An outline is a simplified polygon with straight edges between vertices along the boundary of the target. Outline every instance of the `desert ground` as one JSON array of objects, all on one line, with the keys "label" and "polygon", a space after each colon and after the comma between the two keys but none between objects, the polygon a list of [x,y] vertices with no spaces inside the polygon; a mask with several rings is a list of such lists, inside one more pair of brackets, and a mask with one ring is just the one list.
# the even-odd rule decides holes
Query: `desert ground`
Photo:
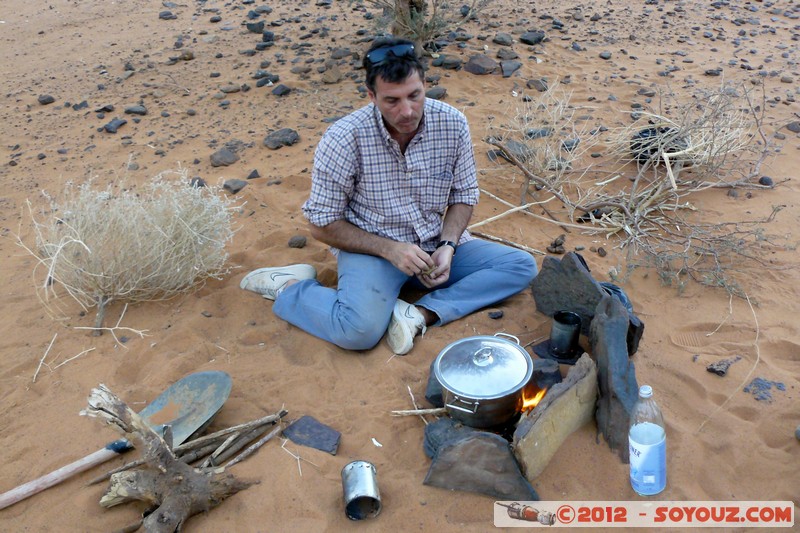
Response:
[{"label": "desert ground", "polygon": [[[424,425],[419,417],[392,418],[390,411],[411,408],[410,389],[422,407],[430,363],[447,344],[467,336],[508,332],[527,344],[548,334],[549,318],[538,312],[530,290],[426,334],[406,357],[393,357],[385,342],[366,352],[347,352],[312,337],[273,316],[270,302],[239,288],[240,278],[255,267],[313,263],[323,284],[336,286],[336,262],[325,245],[312,239],[299,208],[309,193],[315,145],[331,121],[367,103],[359,60],[375,33],[379,9],[344,0],[158,1],[133,0],[98,2],[5,0],[0,7],[0,180],[0,264],[3,301],[0,327],[0,493],[93,452],[119,436],[96,420],[79,416],[90,390],[103,382],[136,410],[187,373],[221,369],[233,378],[232,394],[208,430],[227,427],[286,409],[288,421],[308,414],[342,433],[337,456],[275,438],[231,472],[260,482],[185,524],[185,531],[341,531],[355,525],[344,515],[340,471],[346,463],[359,458],[375,464],[384,508],[379,516],[356,525],[368,531],[486,531],[493,528],[493,497],[424,486],[430,462],[422,448]],[[796,174],[800,157],[800,11],[796,2],[627,0],[602,2],[497,0],[460,28],[469,38],[453,40],[439,52],[465,61],[479,53],[494,58],[501,47],[515,51],[522,66],[508,76],[430,66],[430,85],[446,89],[444,100],[464,112],[470,122],[483,195],[472,222],[485,220],[519,204],[524,175],[510,163],[489,156],[488,137],[507,124],[524,95],[538,97],[528,80],[544,80],[563,89],[588,129],[630,125],[630,109],[657,109],[657,99],[643,95],[667,89],[688,100],[698,88],[717,88],[723,80],[753,89],[769,149],[758,174],[771,178],[773,187],[708,188],[692,198],[697,221],[740,221],[767,217],[776,205],[785,206],[765,228],[777,245],[753,250],[763,263],[743,266],[740,277],[746,298],[694,282],[664,287],[653,268],[635,268],[620,283],[647,329],[633,358],[638,383],[652,384],[668,429],[668,484],[660,500],[795,500],[800,477],[798,386],[800,382],[800,271],[797,267],[798,188]],[[216,186],[237,178],[247,185],[233,196],[235,236],[228,245],[230,273],[168,301],[110,305],[104,324],[132,329],[92,337],[93,315],[65,296],[45,307],[38,296],[46,278],[22,244],[34,249],[31,217],[47,209],[44,192],[56,199],[68,182],[141,184],[171,169]],[[144,507],[132,503],[108,510],[97,505],[106,485],[85,486],[90,478],[137,456],[134,450],[0,512],[0,531],[113,531],[138,520]],[[543,501],[636,500],[627,470],[589,423],[566,440],[543,473],[531,482]],[[580,250],[598,281],[613,281],[630,260],[617,235],[591,234],[574,228],[567,233],[565,250]],[[543,252],[564,230],[554,223],[517,211],[480,227],[480,231]],[[273,150],[263,145],[265,136],[284,127],[297,131],[299,142]],[[775,385],[761,401],[744,389],[757,376]],[[212,166],[210,155],[227,145],[239,158],[232,165]],[[264,20],[275,44],[255,50],[262,37],[244,24]],[[739,356],[724,378],[706,371],[707,364]],[[548,38],[533,47],[517,40],[523,32],[540,29]],[[259,68],[281,78],[262,87],[253,75]],[[548,208],[564,223],[568,211],[551,201]],[[114,117],[127,120],[114,134],[104,128]],[[144,105],[147,114],[124,114],[124,108]],[[302,249],[287,245],[297,235],[308,239]],[[499,32],[514,38],[509,45],[494,42]],[[291,91],[281,97],[272,91],[282,83]],[[489,318],[489,310],[503,310],[501,319]]]}]

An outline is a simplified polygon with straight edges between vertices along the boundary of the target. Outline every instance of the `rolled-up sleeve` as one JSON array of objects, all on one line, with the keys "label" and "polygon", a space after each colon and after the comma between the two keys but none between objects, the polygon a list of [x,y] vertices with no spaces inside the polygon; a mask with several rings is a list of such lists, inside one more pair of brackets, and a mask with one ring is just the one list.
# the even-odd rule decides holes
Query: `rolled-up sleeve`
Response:
[{"label": "rolled-up sleeve", "polygon": [[462,122],[457,145],[457,153],[453,170],[454,178],[453,185],[448,200],[448,205],[458,204],[477,205],[479,198],[479,187],[478,187],[476,166],[470,132],[465,117]]},{"label": "rolled-up sleeve", "polygon": [[357,145],[352,135],[333,125],[323,136],[315,152],[310,196],[302,207],[303,214],[312,225],[323,227],[345,217],[345,211],[353,193],[357,159]]}]

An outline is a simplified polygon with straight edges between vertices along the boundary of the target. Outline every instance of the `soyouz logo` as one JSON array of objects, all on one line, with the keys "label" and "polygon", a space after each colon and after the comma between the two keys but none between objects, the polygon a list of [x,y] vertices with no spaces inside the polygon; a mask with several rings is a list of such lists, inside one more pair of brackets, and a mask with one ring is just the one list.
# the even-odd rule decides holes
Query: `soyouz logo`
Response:
[{"label": "soyouz logo", "polygon": [[499,527],[632,527],[730,527],[734,525],[742,527],[793,528],[795,504],[790,501],[581,501],[575,502],[553,501],[496,501],[494,507],[494,526]]}]

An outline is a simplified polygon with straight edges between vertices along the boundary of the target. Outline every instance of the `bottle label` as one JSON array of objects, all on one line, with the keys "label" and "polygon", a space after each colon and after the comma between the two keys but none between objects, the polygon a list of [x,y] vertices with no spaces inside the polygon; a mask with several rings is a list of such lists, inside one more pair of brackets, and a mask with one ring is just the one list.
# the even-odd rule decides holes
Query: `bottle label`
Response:
[{"label": "bottle label", "polygon": [[666,444],[665,433],[662,427],[652,423],[647,422],[634,425],[630,430],[629,437],[630,479],[633,488],[639,495],[654,495],[660,493],[666,486]]}]

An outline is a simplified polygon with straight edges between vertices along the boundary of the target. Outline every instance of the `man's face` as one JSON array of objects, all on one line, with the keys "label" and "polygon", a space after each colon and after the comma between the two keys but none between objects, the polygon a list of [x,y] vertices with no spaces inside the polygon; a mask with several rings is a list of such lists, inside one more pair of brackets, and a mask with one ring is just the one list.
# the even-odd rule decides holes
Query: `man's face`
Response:
[{"label": "man's face", "polygon": [[379,76],[375,83],[375,92],[368,91],[370,99],[379,109],[383,117],[386,127],[390,134],[410,135],[416,132],[422,118],[425,99],[425,83],[416,70],[410,76],[400,83],[391,83],[387,82]]}]

